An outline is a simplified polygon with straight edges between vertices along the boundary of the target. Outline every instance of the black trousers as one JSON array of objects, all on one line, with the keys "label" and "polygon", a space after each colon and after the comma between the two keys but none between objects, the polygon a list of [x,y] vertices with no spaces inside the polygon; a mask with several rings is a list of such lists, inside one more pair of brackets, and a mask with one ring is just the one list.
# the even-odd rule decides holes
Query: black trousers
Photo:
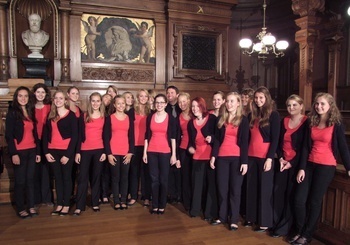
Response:
[{"label": "black trousers", "polygon": [[311,239],[316,227],[319,216],[321,211],[322,205],[323,197],[327,190],[334,176],[336,168],[335,166],[330,166],[312,163],[313,162],[308,162],[305,171],[305,178],[303,182],[297,185],[295,195],[295,219],[296,233],[300,234],[306,238]]},{"label": "black trousers", "polygon": [[46,203],[52,203],[53,201],[52,186],[50,175],[50,166],[46,159],[44,155],[42,153],[41,158],[41,162],[37,164],[36,165],[34,181],[35,191],[35,204]]},{"label": "black trousers", "polygon": [[241,189],[243,178],[243,176],[240,171],[241,164],[240,163],[239,157],[218,157],[216,161],[217,177],[217,182],[219,205],[219,218],[223,223],[237,224],[239,220],[239,215],[241,196]]},{"label": "black trousers", "polygon": [[129,192],[131,199],[133,199],[137,200],[140,181],[141,169],[143,162],[142,158],[143,154],[143,151],[144,147],[142,146],[135,146],[135,150],[130,164],[129,175]]},{"label": "black trousers", "polygon": [[112,166],[114,165],[109,164],[112,182],[112,190],[114,202],[114,204],[126,203],[128,190],[128,181],[130,164],[124,164],[123,161],[123,157],[125,156],[119,155],[114,155],[114,156],[117,160],[116,165]]},{"label": "black trousers", "polygon": [[170,153],[165,153],[147,152],[149,170],[152,183],[152,206],[155,210],[155,208],[163,209],[166,207],[168,187],[168,180],[170,165]]},{"label": "black trousers", "polygon": [[145,164],[142,160],[141,175],[141,189],[142,199],[145,200],[151,200],[152,190],[152,182],[151,178],[148,164]]},{"label": "black trousers", "polygon": [[[274,216],[274,221],[273,232],[283,236],[288,235],[292,227],[294,219],[294,211],[293,213],[294,202],[295,188],[297,184],[296,179],[296,175],[295,166],[280,173],[280,164],[275,163],[274,188],[273,196],[274,202],[273,206]],[[298,164],[291,160],[292,165]]]},{"label": "black trousers", "polygon": [[19,150],[18,153],[20,160],[20,165],[13,165],[14,173],[14,193],[17,212],[21,212],[21,211],[25,210],[25,199],[28,208],[34,208],[34,180],[36,160],[36,153],[35,149],[29,149],[25,150]]},{"label": "black trousers", "polygon": [[78,180],[76,208],[81,210],[85,210],[87,193],[88,189],[88,183],[90,179],[91,195],[91,202],[92,208],[99,205],[100,192],[100,188],[101,174],[103,166],[103,162],[99,160],[104,150],[102,149],[98,149],[96,150],[91,150],[81,151],[80,172],[79,170]]},{"label": "black trousers", "polygon": [[182,191],[181,188],[181,169],[177,168],[174,164],[173,166],[170,166],[169,174],[168,189],[168,195],[170,199],[181,199],[181,195]]},{"label": "black trousers", "polygon": [[209,160],[193,160],[192,165],[192,200],[190,212],[190,215],[195,216],[200,215],[202,209],[204,212],[204,217],[209,219],[211,218],[216,219],[218,216],[218,206],[216,186],[216,176],[215,170],[211,169],[209,164]]},{"label": "black trousers", "polygon": [[271,170],[265,173],[263,169],[266,158],[249,157],[249,166],[247,176],[247,200],[246,217],[247,221],[253,222],[263,227],[273,227],[273,187],[274,167],[274,163],[272,159],[272,163]]},{"label": "black trousers", "polygon": [[103,165],[101,175],[101,197],[103,198],[107,198],[110,196],[111,192],[111,176],[109,164],[108,160],[105,160],[103,163]]},{"label": "black trousers", "polygon": [[[74,160],[74,156],[66,156],[66,150],[63,150],[49,149],[49,153],[54,157],[55,161],[55,162],[49,164],[52,168],[55,179],[55,184],[57,199],[57,205],[62,206],[70,206],[70,198],[72,190],[72,169]],[[60,159],[64,156],[65,156],[69,158],[68,162],[65,164],[61,164]]]},{"label": "black trousers", "polygon": [[180,147],[179,151],[179,155],[181,164],[181,169],[180,167],[181,172],[182,188],[181,187],[182,193],[182,199],[185,210],[190,210],[191,205],[192,193],[192,184],[191,180],[192,166],[192,157],[188,152],[186,149],[181,149]]}]

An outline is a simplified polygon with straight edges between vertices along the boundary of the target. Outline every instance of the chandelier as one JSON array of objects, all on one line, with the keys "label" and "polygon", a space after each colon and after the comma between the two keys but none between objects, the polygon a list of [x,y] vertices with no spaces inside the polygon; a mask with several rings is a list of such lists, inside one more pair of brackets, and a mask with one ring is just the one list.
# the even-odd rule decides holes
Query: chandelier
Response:
[{"label": "chandelier", "polygon": [[281,57],[284,56],[284,52],[288,48],[289,44],[286,40],[281,40],[276,42],[276,38],[269,32],[267,32],[267,28],[265,24],[266,20],[266,0],[264,0],[263,7],[263,24],[262,31],[256,36],[259,41],[255,44],[250,38],[244,38],[240,40],[239,44],[242,50],[242,53],[250,56],[254,53],[258,53],[258,58],[265,60],[269,54],[273,54],[277,57]]}]

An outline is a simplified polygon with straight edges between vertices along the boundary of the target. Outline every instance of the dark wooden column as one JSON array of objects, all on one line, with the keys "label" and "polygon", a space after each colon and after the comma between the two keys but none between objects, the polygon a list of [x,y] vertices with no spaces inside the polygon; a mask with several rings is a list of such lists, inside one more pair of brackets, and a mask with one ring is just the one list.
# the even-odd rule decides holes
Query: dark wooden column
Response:
[{"label": "dark wooden column", "polygon": [[69,6],[65,6],[70,4],[68,3],[63,3],[67,1],[62,1],[60,9],[61,27],[60,25],[61,31],[61,83],[71,83],[70,74],[70,47],[69,49],[70,36],[69,29],[70,31],[69,24],[69,14],[70,10]]},{"label": "dark wooden column", "polygon": [[326,30],[329,34],[326,38],[326,43],[328,47],[328,93],[332,94],[334,98],[337,98],[337,88],[336,88],[339,83],[340,66],[341,48],[342,42],[344,38],[342,31],[341,31],[344,25],[344,21],[339,19],[333,19],[330,23],[326,25]]},{"label": "dark wooden column", "polygon": [[0,36],[0,87],[7,87],[7,81],[9,77],[8,66],[9,68],[9,56],[8,35],[7,21],[6,17],[7,15],[6,13],[6,9],[7,1],[1,0],[0,1],[0,31],[1,29]]},{"label": "dark wooden column", "polygon": [[292,7],[294,14],[298,14],[302,17],[296,20],[295,21],[297,26],[301,29],[295,33],[295,39],[299,44],[299,60],[300,58],[299,67],[299,94],[304,100],[306,110],[310,109],[312,102],[312,92],[313,72],[314,58],[313,58],[315,50],[314,50],[316,41],[318,37],[317,30],[317,25],[320,23],[321,19],[315,16],[318,11],[323,11],[325,2],[324,0],[292,0]]}]

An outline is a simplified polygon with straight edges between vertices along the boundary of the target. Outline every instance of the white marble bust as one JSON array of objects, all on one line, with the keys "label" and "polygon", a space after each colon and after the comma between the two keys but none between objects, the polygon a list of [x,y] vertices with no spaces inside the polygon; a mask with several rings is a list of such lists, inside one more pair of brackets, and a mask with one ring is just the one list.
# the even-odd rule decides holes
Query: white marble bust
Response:
[{"label": "white marble bust", "polygon": [[41,17],[37,14],[32,14],[28,17],[29,25],[30,29],[27,30],[22,33],[22,39],[26,46],[28,46],[32,53],[27,56],[30,58],[43,58],[43,56],[41,53],[42,48],[46,45],[49,39],[49,34],[42,30],[40,30],[41,21]]}]

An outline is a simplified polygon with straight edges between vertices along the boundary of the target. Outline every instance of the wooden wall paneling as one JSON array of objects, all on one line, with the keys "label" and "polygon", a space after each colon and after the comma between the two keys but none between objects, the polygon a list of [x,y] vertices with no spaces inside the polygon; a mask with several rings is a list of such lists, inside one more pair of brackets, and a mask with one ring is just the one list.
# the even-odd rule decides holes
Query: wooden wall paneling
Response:
[{"label": "wooden wall paneling", "polygon": [[82,12],[72,11],[70,17],[70,37],[72,41],[70,43],[70,54],[71,60],[70,64],[71,70],[70,77],[71,75],[71,81],[82,81],[82,72],[81,51],[81,45],[80,40],[81,36],[81,32],[80,28],[81,24],[81,20]]}]

